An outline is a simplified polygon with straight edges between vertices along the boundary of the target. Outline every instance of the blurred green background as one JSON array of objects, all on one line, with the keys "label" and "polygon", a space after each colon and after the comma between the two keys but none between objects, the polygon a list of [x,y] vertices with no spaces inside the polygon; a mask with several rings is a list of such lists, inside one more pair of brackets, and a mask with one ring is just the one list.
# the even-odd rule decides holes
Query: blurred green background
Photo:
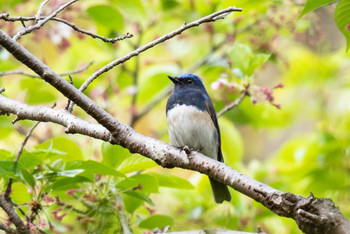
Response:
[{"label": "blurred green background", "polygon": [[[229,1],[221,0],[127,0],[90,0],[78,2],[58,15],[84,29],[106,37],[117,37],[129,32],[135,36],[112,45],[74,31],[64,24],[49,22],[43,28],[21,38],[18,42],[58,73],[70,71],[95,62],[81,73],[72,75],[73,83],[77,88],[95,71],[109,62],[160,36],[201,17],[232,5],[243,8],[242,12],[232,13],[224,19],[187,30],[182,34],[149,50],[104,74],[90,85],[85,93],[120,121],[133,126],[140,133],[168,142],[165,109],[167,96],[163,95],[172,85],[166,75],[178,75],[190,71],[201,76],[217,112],[240,96],[245,85],[249,84],[250,97],[246,97],[240,105],[219,118],[225,162],[242,173],[282,191],[308,196],[312,191],[316,197],[331,197],[346,218],[350,217],[350,59],[346,51],[346,41],[333,20],[333,14],[336,4],[324,6],[298,19],[305,1],[279,0]],[[164,169],[142,156],[130,154],[127,150],[82,135],[66,135],[62,126],[43,122],[34,132],[19,162],[30,175],[24,172],[12,173],[0,166],[0,185],[3,190],[9,177],[15,178],[12,197],[30,215],[30,201],[40,201],[44,206],[35,222],[45,231],[79,233],[85,232],[114,233],[120,232],[120,210],[125,211],[130,226],[135,234],[169,225],[171,231],[218,227],[253,232],[260,226],[266,233],[301,233],[293,220],[279,217],[251,199],[233,190],[231,202],[218,205],[213,200],[207,177],[195,172],[178,169]],[[42,80],[21,75],[0,77],[0,86],[6,88],[5,96],[33,105],[50,105],[57,103],[56,109],[64,108],[68,100]],[[4,165],[15,157],[25,134],[33,123],[26,120],[11,124],[14,116],[0,116],[0,159]],[[1,0],[0,5],[1,12],[7,12],[12,16],[35,16],[41,0]],[[0,49],[0,71],[19,70],[30,73],[26,67],[18,62],[6,50]],[[21,26],[21,22],[11,23],[0,20],[0,28],[12,36]],[[162,99],[148,112],[136,121],[130,120],[163,94]],[[44,7],[43,14],[47,15],[64,2],[52,0]],[[86,213],[78,213],[68,207],[44,199],[56,197]],[[92,121],[81,109],[75,107],[73,115]],[[61,206],[60,214],[66,214],[60,219],[55,212]],[[5,221],[6,215],[1,212],[1,219]]]}]

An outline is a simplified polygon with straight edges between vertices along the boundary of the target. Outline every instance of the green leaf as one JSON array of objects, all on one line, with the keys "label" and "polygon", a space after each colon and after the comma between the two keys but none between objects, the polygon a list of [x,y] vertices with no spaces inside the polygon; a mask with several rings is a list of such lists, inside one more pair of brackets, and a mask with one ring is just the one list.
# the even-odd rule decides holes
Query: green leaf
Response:
[{"label": "green leaf", "polygon": [[36,147],[38,151],[40,148],[51,155],[46,156],[50,158],[52,160],[62,159],[65,162],[77,160],[82,160],[83,156],[79,147],[75,142],[66,138],[54,138],[43,143]]},{"label": "green leaf", "polygon": [[80,160],[76,161],[66,162],[66,171],[67,169],[71,170],[75,169],[79,170],[79,169],[84,171],[78,175],[80,176],[84,176],[92,180],[94,179],[94,175],[98,174],[101,175],[111,175],[119,177],[125,177],[125,175],[121,173],[110,167],[98,162],[91,160],[85,161]]},{"label": "green leaf", "polygon": [[146,16],[146,12],[141,0],[126,0],[128,1],[113,0],[116,4],[120,10],[128,15],[132,15],[133,20],[140,20],[138,21],[144,20]]},{"label": "green leaf", "polygon": [[16,163],[12,161],[3,160],[1,161],[0,162],[0,175],[3,174],[4,176],[8,176],[16,179],[26,183],[32,187],[36,186],[35,185],[35,180],[33,176],[19,163],[16,164]]},{"label": "green leaf", "polygon": [[346,49],[348,51],[350,47],[350,1],[348,0],[339,0],[334,13],[334,19],[337,26],[341,32],[342,32],[346,39],[347,44]]},{"label": "green leaf", "polygon": [[128,178],[132,179],[137,182],[137,186],[140,185],[141,187],[141,191],[147,193],[157,193],[159,185],[158,186],[158,181],[153,175],[148,173],[149,174],[138,174],[130,177]]},{"label": "green leaf", "polygon": [[[1,130],[0,139],[5,139],[13,132],[15,128],[14,125],[11,124],[11,121],[9,117],[7,116],[0,116],[0,128]],[[2,62],[1,60],[0,65]]]},{"label": "green leaf", "polygon": [[232,63],[233,67],[237,68],[247,76],[251,76],[257,67],[258,67],[267,61],[270,56],[271,55],[263,54],[258,54],[254,55],[252,49],[251,51],[250,47],[244,44],[237,42],[236,41],[233,47],[229,53]]},{"label": "green leaf", "polygon": [[31,199],[31,194],[28,193],[28,188],[24,184],[19,182],[16,182],[12,184],[11,200],[12,200],[18,204],[23,204],[30,201]]},{"label": "green leaf", "polygon": [[128,213],[133,214],[135,210],[141,206],[144,202],[144,200],[139,198],[137,198],[134,196],[129,195],[125,193],[122,193],[124,203],[125,207],[125,209]]},{"label": "green leaf", "polygon": [[53,183],[49,187],[45,188],[46,191],[55,190],[65,190],[73,188],[78,188],[80,184],[80,183],[87,182],[92,182],[92,180],[82,176],[76,176],[74,177],[66,177],[58,180]]},{"label": "green leaf", "polygon": [[26,103],[31,104],[51,103],[55,101],[56,99],[55,93],[56,90],[52,87],[47,84],[40,79],[26,78],[20,80],[20,86],[22,90],[27,90],[26,97]]},{"label": "green leaf", "polygon": [[116,187],[120,190],[130,190],[138,186],[140,184],[137,181],[131,178],[126,178],[122,180],[118,183],[117,183]]},{"label": "green leaf", "polygon": [[113,145],[107,142],[103,142],[102,147],[102,154],[103,160],[102,158],[102,163],[111,167],[114,168],[120,165],[124,160],[132,155],[129,150],[118,145]]},{"label": "green leaf", "polygon": [[128,173],[136,171],[144,170],[150,168],[158,166],[154,161],[150,159],[143,156],[137,154],[133,154],[133,155],[124,160],[117,168],[118,170],[119,171],[125,174]]},{"label": "green leaf", "polygon": [[89,7],[87,10],[87,12],[93,20],[97,23],[99,27],[107,28],[113,30],[122,31],[124,27],[124,20],[121,14],[118,9],[117,9],[111,5],[96,5]]},{"label": "green leaf", "polygon": [[301,13],[298,18],[300,18],[306,14],[320,7],[335,1],[336,0],[307,0]]},{"label": "green leaf", "polygon": [[240,162],[242,157],[243,157],[244,146],[243,145],[243,141],[240,133],[236,128],[232,122],[227,119],[223,117],[222,117],[220,118],[219,119],[219,124],[221,132],[221,138],[222,146],[221,146],[224,157],[224,162],[230,166],[234,168],[237,164],[237,162]]},{"label": "green leaf", "polygon": [[133,197],[144,201],[153,206],[154,206],[154,204],[152,200],[146,195],[138,191],[133,190],[135,191],[127,191],[123,193]]},{"label": "green leaf", "polygon": [[161,0],[161,5],[163,10],[171,10],[180,4],[175,0]]},{"label": "green leaf", "polygon": [[146,103],[158,94],[161,90],[165,88],[166,86],[171,84],[171,82],[167,77],[167,75],[173,74],[177,74],[179,71],[178,67],[173,65],[154,65],[145,70],[140,77],[139,83],[138,87],[140,87],[139,94],[138,92],[137,98],[137,102],[141,104],[145,104]]},{"label": "green leaf", "polygon": [[163,215],[155,215],[151,216],[142,221],[139,225],[140,228],[153,229],[158,228],[162,228],[167,226],[171,226],[174,224],[174,220],[169,216]]},{"label": "green leaf", "polygon": [[183,189],[194,189],[195,187],[188,181],[182,178],[175,176],[176,175],[163,174],[152,172],[146,174],[151,175],[158,179],[159,186],[172,188]]}]

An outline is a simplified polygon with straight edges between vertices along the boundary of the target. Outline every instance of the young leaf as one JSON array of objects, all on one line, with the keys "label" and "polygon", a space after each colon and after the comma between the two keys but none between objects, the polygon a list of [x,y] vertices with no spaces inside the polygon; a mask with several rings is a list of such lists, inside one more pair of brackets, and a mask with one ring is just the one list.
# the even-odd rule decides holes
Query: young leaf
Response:
[{"label": "young leaf", "polygon": [[176,175],[163,174],[152,172],[147,174],[150,175],[151,175],[158,179],[159,186],[172,188],[183,189],[194,189],[195,187],[188,181],[182,178],[175,176]]},{"label": "young leaf", "polygon": [[124,20],[119,10],[114,7],[110,5],[95,5],[88,8],[87,11],[91,18],[93,18],[95,22],[99,24],[100,27],[108,28],[113,30],[122,31],[124,26]]},{"label": "young leaf", "polygon": [[301,13],[298,18],[300,18],[306,14],[320,7],[335,1],[336,0],[307,0]]},{"label": "young leaf", "polygon": [[118,167],[124,160],[132,155],[129,150],[118,145],[111,145],[111,144],[107,142],[103,142],[101,152],[102,150],[102,157],[103,155],[102,163],[113,168]]},{"label": "young leaf", "polygon": [[157,164],[152,160],[140,155],[134,154],[123,161],[118,167],[117,170],[123,173],[126,173],[143,170],[157,166]]},{"label": "young leaf", "polygon": [[174,224],[174,220],[169,216],[163,215],[153,215],[143,220],[139,225],[139,227],[148,229],[163,228],[161,227],[171,226]]},{"label": "young leaf", "polygon": [[134,191],[127,191],[123,193],[126,194],[135,198],[140,199],[144,201],[153,206],[154,206],[154,204],[152,200],[146,195],[138,191],[132,190]]},{"label": "young leaf", "polygon": [[125,177],[125,175],[121,173],[110,167],[96,161],[91,160],[85,161],[77,160],[79,161],[74,161],[68,162],[67,161],[65,170],[70,170],[77,169],[75,170],[80,170],[84,171],[78,175],[80,176],[84,176],[92,180],[94,179],[94,175],[98,174],[101,175],[111,175],[119,177]]},{"label": "young leaf", "polygon": [[55,138],[51,140],[49,140],[43,143],[36,147],[38,150],[41,149],[48,153],[48,157],[53,160],[61,159],[66,162],[69,161],[78,160],[82,160],[83,156],[79,147],[74,141],[61,137],[63,138]]},{"label": "young leaf", "polygon": [[347,44],[346,48],[347,52],[350,48],[350,1],[348,0],[339,0],[334,13],[334,19],[337,26],[341,32],[342,32],[346,39]]}]

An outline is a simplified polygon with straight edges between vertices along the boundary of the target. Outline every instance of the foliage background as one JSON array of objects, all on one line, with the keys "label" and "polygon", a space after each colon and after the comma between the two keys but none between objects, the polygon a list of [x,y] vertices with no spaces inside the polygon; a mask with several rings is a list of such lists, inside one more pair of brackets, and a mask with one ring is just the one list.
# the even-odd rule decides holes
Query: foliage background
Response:
[{"label": "foliage background", "polygon": [[[202,77],[218,111],[239,96],[243,85],[249,83],[252,96],[246,98],[239,106],[220,117],[219,122],[222,133],[222,147],[226,163],[244,174],[280,190],[308,196],[311,191],[318,197],[331,197],[346,217],[350,217],[350,121],[349,117],[350,105],[350,58],[345,52],[345,40],[332,20],[335,4],[325,6],[298,19],[303,7],[302,1],[256,1],[243,0],[232,2],[244,12],[230,15],[223,20],[186,31],[182,35],[155,47],[107,73],[89,86],[86,94],[124,123],[129,123],[133,114],[143,109],[171,85],[166,75],[177,75],[191,70]],[[171,224],[171,231],[218,227],[253,232],[259,226],[268,233],[300,233],[294,221],[279,217],[245,196],[231,190],[232,202],[219,205],[214,203],[206,176],[180,169],[164,169],[139,155],[132,155],[124,149],[83,136],[65,134],[62,127],[47,123],[40,123],[19,161],[24,169],[14,173],[6,169],[17,153],[24,135],[33,123],[21,120],[12,126],[13,116],[0,116],[1,133],[0,138],[0,186],[4,189],[9,177],[16,178],[11,198],[28,214],[34,200],[44,205],[36,221],[42,229],[66,232],[95,231],[118,232],[120,213],[124,206],[131,227],[136,233]],[[99,1],[79,1],[59,16],[73,22],[80,27],[107,37],[122,35],[126,32],[134,33],[134,37],[112,45],[82,35],[59,23],[51,22],[41,29],[20,39],[20,43],[58,73],[73,70],[94,61],[86,71],[72,76],[76,87],[80,86],[89,75],[110,61],[188,22],[229,6],[231,1],[208,0],[204,1],[159,0]],[[56,101],[58,108],[64,108],[67,102],[65,98],[39,79],[18,75],[1,77],[0,85],[6,88],[5,96],[33,105],[51,105]],[[165,112],[165,97],[153,109],[134,124],[135,129],[141,133],[168,142]],[[1,0],[0,11],[9,12],[11,16],[34,16],[41,1]],[[15,70],[27,70],[2,49],[0,53],[0,71]],[[0,28],[13,35],[21,23],[8,23],[1,21]],[[50,1],[44,9],[45,14],[56,8],[61,1]],[[77,213],[69,207],[57,204],[56,195],[63,204],[69,204],[85,213]],[[89,118],[77,106],[73,112],[78,117]],[[273,93],[274,101],[266,101],[266,88]],[[196,64],[202,61],[203,65],[194,70]],[[273,89],[280,82],[284,88]],[[6,220],[5,214],[1,214],[0,219]],[[225,39],[225,44],[215,49]]]}]

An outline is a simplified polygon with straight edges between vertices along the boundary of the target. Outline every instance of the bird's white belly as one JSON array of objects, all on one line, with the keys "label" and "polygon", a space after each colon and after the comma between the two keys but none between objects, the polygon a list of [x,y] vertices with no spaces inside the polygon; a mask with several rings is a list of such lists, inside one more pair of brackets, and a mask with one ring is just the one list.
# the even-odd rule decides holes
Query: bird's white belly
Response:
[{"label": "bird's white belly", "polygon": [[199,151],[207,156],[212,158],[217,159],[218,141],[218,136],[216,128],[210,116],[207,112],[204,112],[193,106],[183,105],[178,105],[167,112],[167,116],[168,130],[170,142],[173,146],[180,147],[187,146],[195,150]]}]

